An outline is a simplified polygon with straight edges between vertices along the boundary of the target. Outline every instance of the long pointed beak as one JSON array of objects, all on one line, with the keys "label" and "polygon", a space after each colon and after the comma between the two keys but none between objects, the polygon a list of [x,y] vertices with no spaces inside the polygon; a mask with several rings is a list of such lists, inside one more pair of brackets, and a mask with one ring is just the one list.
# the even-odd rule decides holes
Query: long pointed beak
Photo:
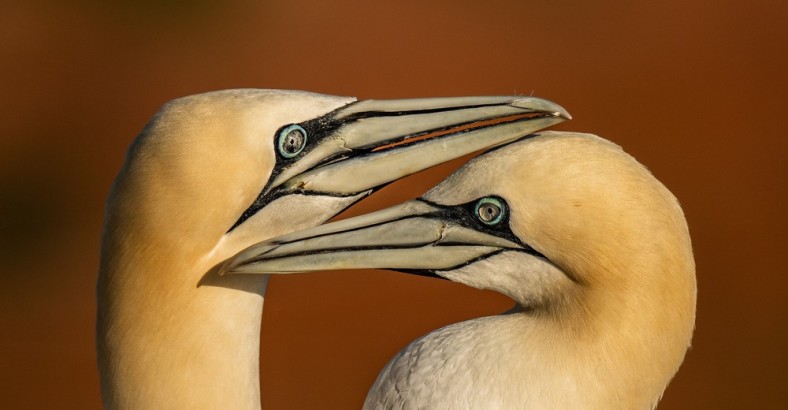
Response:
[{"label": "long pointed beak", "polygon": [[221,269],[220,274],[291,273],[324,270],[375,268],[409,271],[413,273],[432,274],[437,271],[454,269],[504,250],[532,251],[528,246],[460,224],[451,214],[451,209],[430,204],[420,200],[413,200],[384,210],[324,225],[279,237],[251,246],[227,261]]},{"label": "long pointed beak", "polygon": [[232,226],[231,231],[272,201],[284,195],[297,194],[311,194],[347,197],[371,192],[393,181],[450,160],[481,150],[512,142],[529,134],[571,118],[566,110],[553,102],[533,97],[457,97],[395,100],[367,100],[350,104],[322,116],[297,125],[310,136],[311,145],[293,158],[277,158],[280,164],[275,170],[275,174],[253,203]]},{"label": "long pointed beak", "polygon": [[329,130],[314,147],[273,179],[267,190],[278,189],[284,193],[304,192],[343,196],[356,194],[385,184],[433,166],[470,153],[510,142],[531,133],[571,118],[567,111],[558,105],[546,100],[530,97],[459,97],[397,100],[367,100],[351,104],[303,125],[308,129]]}]

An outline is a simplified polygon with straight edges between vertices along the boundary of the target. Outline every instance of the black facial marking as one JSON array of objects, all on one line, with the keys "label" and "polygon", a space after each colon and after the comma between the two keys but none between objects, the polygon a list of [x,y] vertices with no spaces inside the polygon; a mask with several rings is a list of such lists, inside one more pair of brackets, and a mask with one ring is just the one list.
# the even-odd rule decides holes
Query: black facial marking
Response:
[{"label": "black facial marking", "polygon": [[[319,117],[296,124],[288,124],[283,126],[267,138],[272,138],[276,153],[274,166],[267,182],[251,205],[243,212],[235,223],[228,229],[227,233],[232,231],[267,205],[282,196],[289,194],[317,195],[342,197],[356,195],[352,194],[346,195],[331,193],[315,193],[298,189],[286,191],[278,187],[268,192],[269,187],[276,178],[280,174],[324,142],[328,138],[335,136],[338,130],[346,125],[366,118],[379,117],[390,117],[406,115],[422,114],[495,106],[499,104],[482,104],[457,107],[447,107],[406,111],[363,111],[337,118],[341,112],[351,106],[360,103],[356,101],[336,109]],[[306,132],[307,140],[305,145],[301,151],[294,155],[287,157],[278,152],[277,146],[280,133],[293,125],[298,125]],[[359,147],[353,149],[352,153],[345,151],[323,159],[320,163],[314,165],[312,169],[343,159],[351,155],[355,157],[361,157],[372,154],[375,147]],[[427,129],[411,134],[403,135],[396,139],[391,139],[388,143],[399,143],[407,139],[429,134],[442,132],[477,122],[476,120],[463,123],[452,124],[443,128]],[[462,133],[495,126],[499,124],[490,124],[460,131]],[[550,116],[549,112],[536,114],[524,120],[535,119]],[[405,147],[418,142],[402,143],[399,147]],[[435,139],[444,138],[448,136],[439,136]],[[373,191],[382,187],[373,187]],[[496,147],[491,150],[500,148]]]},{"label": "black facial marking", "polygon": [[[477,205],[482,198],[458,205],[443,205],[420,198],[418,200],[440,209],[436,212],[430,213],[420,216],[433,216],[449,220],[467,228],[503,238],[520,245],[522,249],[516,250],[546,259],[546,257],[518,238],[511,230],[509,224],[510,213],[504,199],[496,196],[489,196],[502,203],[506,208],[500,222],[494,225],[490,225],[480,221],[477,215]],[[456,266],[434,270],[400,270],[407,273],[418,273],[427,276],[439,276],[434,272],[455,270],[473,263],[481,259],[485,259],[508,250],[501,249],[497,251],[474,258]],[[441,242],[440,246],[452,246],[450,242]]]},{"label": "black facial marking", "polygon": [[[463,204],[453,205],[446,205],[438,204],[421,198],[417,199],[441,210],[424,216],[434,215],[456,223],[467,228],[504,238],[523,246],[527,246],[512,232],[509,226],[509,212],[504,210],[503,216],[499,223],[492,225],[484,223],[477,218],[477,204],[481,198]],[[490,196],[503,204],[507,202],[498,196]]]},{"label": "black facial marking", "polygon": [[[343,125],[349,122],[350,118],[336,119],[337,112],[352,104],[341,107],[322,116],[297,124],[288,124],[277,130],[272,137],[274,148],[278,146],[278,139],[281,133],[293,125],[298,125],[305,131],[307,138],[305,146],[296,154],[288,157],[284,156],[276,149],[275,163],[268,181],[252,204],[243,212],[239,218],[228,231],[229,233],[270,203],[282,196],[291,192],[286,192],[278,187],[267,193],[266,192],[276,177],[310,152]],[[336,158],[328,158],[323,162],[330,162]],[[310,194],[305,191],[296,193]]]},{"label": "black facial marking", "polygon": [[[467,203],[455,205],[443,205],[419,198],[417,200],[436,208],[434,211],[409,215],[402,215],[396,218],[382,220],[374,224],[350,227],[340,231],[333,231],[311,236],[311,240],[329,236],[367,230],[374,227],[412,218],[429,218],[453,223],[469,229],[500,237],[520,245],[521,248],[500,248],[453,266],[436,269],[408,269],[380,268],[423,276],[446,279],[436,273],[439,272],[455,270],[505,252],[522,252],[548,260],[545,256],[520,240],[511,230],[509,226],[509,215],[508,206],[502,198],[495,196],[491,196],[478,199]],[[346,251],[358,251],[404,249],[410,249],[428,246],[466,246],[470,244],[461,242],[453,243],[443,239],[438,243],[431,240],[421,243],[374,245],[360,245],[344,248],[329,248],[304,251],[297,251],[276,257],[289,257],[333,253],[339,250]],[[479,203],[495,203],[501,207],[500,221],[492,225],[480,219],[478,214]],[[271,242],[272,245],[284,245],[303,240],[298,238],[288,240]],[[251,263],[263,261],[271,257],[263,254],[247,262]]]}]

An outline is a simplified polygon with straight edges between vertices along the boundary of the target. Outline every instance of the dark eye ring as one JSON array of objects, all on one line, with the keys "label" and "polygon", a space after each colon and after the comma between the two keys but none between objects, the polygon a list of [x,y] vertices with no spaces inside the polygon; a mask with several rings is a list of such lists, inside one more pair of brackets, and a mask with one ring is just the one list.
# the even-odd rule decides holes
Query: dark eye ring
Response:
[{"label": "dark eye ring", "polygon": [[501,200],[494,197],[486,197],[478,200],[475,206],[474,211],[475,217],[481,222],[487,225],[497,225],[503,220],[506,214],[506,204]]},{"label": "dark eye ring", "polygon": [[286,158],[292,158],[299,154],[305,147],[307,143],[307,134],[306,130],[297,124],[293,124],[282,129],[277,138],[277,149],[280,155]]}]

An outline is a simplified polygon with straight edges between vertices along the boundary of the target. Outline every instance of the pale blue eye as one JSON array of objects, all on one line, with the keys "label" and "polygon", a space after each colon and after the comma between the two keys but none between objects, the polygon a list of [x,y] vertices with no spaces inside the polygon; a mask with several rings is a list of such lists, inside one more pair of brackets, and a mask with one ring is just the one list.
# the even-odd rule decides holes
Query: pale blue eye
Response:
[{"label": "pale blue eye", "polygon": [[281,130],[277,139],[277,147],[279,154],[286,158],[292,158],[299,154],[305,147],[307,142],[307,132],[300,125],[293,124]]},{"label": "pale blue eye", "polygon": [[474,212],[477,219],[483,223],[489,225],[496,225],[504,219],[506,212],[506,206],[504,202],[497,198],[493,197],[487,197],[478,200],[475,206]]}]

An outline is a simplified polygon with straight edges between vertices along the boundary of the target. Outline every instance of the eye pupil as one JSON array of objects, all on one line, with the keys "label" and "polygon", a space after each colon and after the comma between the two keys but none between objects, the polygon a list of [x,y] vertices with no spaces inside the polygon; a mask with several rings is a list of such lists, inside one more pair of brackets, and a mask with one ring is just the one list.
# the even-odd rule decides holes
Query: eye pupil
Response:
[{"label": "eye pupil", "polygon": [[287,152],[292,153],[296,153],[303,144],[304,136],[299,130],[294,130],[287,134],[285,145],[284,147]]},{"label": "eye pupil", "polygon": [[292,158],[302,151],[306,145],[307,138],[305,129],[297,125],[292,125],[279,132],[278,149],[281,155],[287,158]]},{"label": "eye pupil", "polygon": [[483,198],[477,202],[475,210],[477,218],[482,222],[488,225],[494,225],[500,223],[503,219],[505,211],[505,205],[503,201],[493,197]]},{"label": "eye pupil", "polygon": [[500,214],[500,208],[493,204],[488,203],[480,206],[480,216],[483,221],[488,222],[494,220],[497,215]]}]

